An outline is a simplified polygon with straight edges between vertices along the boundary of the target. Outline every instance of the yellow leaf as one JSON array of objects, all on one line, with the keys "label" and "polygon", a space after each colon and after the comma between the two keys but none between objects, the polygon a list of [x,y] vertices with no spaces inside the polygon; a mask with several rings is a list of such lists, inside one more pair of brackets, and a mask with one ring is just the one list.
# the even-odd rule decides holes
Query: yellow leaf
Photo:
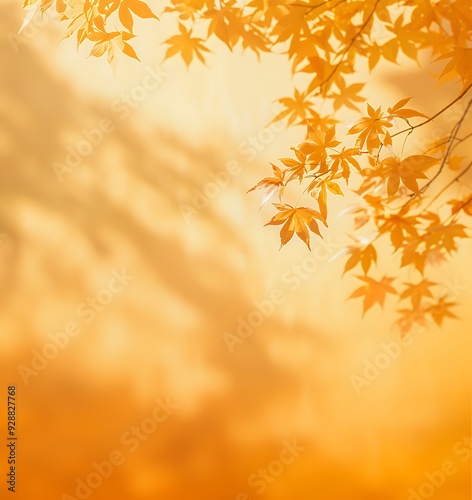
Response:
[{"label": "yellow leaf", "polygon": [[321,237],[316,220],[320,220],[326,225],[325,219],[318,211],[305,207],[296,208],[290,205],[273,204],[279,211],[266,225],[279,225],[283,224],[280,234],[281,242],[281,247],[290,241],[294,233],[310,248],[310,237],[309,230]]}]

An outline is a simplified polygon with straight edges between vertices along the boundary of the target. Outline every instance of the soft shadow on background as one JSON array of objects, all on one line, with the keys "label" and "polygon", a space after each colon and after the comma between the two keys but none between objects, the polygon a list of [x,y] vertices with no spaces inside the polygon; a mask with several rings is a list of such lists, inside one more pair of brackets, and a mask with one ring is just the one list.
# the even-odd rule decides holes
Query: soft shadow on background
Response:
[{"label": "soft shadow on background", "polygon": [[[359,304],[345,301],[355,282],[341,279],[343,259],[316,261],[307,279],[288,282],[287,272],[311,256],[298,242],[278,253],[277,231],[262,227],[269,217],[269,209],[258,213],[258,199],[244,194],[266,171],[267,160],[286,155],[289,146],[301,138],[304,130],[266,132],[267,143],[253,159],[240,144],[265,128],[271,115],[271,101],[289,90],[290,80],[276,82],[268,89],[258,82],[255,61],[239,57],[231,67],[231,55],[224,52],[213,66],[186,71],[178,61],[169,64],[163,84],[122,121],[111,105],[121,93],[120,83],[103,61],[84,59],[67,45],[68,63],[59,64],[58,31],[53,22],[15,52],[9,37],[21,24],[20,2],[5,2],[0,11],[2,72],[0,76],[0,329],[2,391],[10,384],[18,385],[19,465],[16,498],[50,500],[76,496],[76,486],[96,472],[93,464],[108,461],[111,453],[120,452],[125,459],[82,498],[136,500],[312,500],[407,500],[449,459],[457,470],[432,492],[436,500],[470,499],[470,464],[462,440],[470,434],[470,351],[471,341],[470,242],[464,243],[457,259],[439,272],[445,288],[460,283],[460,320],[414,334],[411,344],[358,391],[351,380],[382,352],[384,344],[398,341],[398,333],[390,329],[394,316],[377,311],[362,320]],[[82,140],[81,131],[93,129],[107,117],[116,127],[60,183],[50,164],[66,160],[67,148]],[[223,333],[235,334],[240,319],[246,320],[276,288],[284,299],[232,352],[224,341]],[[182,209],[232,160],[242,167],[205,207],[184,218]],[[20,377],[18,365],[30,367],[35,350],[40,351],[72,321],[82,330],[32,375]],[[349,231],[348,223],[338,220],[319,255],[333,255],[348,242],[342,231]],[[294,439],[300,448],[299,456],[281,468],[273,464],[261,483],[261,474]],[[151,424],[157,398],[177,406],[164,421]],[[76,309],[97,294],[109,303],[85,318]],[[124,271],[131,277],[120,292],[104,293],[114,273]],[[284,67],[269,57],[259,75],[279,73]],[[124,437],[136,425],[145,435],[132,446]],[[130,65],[138,86],[146,73],[145,63]],[[410,90],[390,81],[392,99]],[[251,86],[251,92],[238,91],[238,82]],[[6,410],[1,412],[1,426],[6,429]],[[2,452],[1,471],[7,472]],[[75,79],[73,57],[78,59]]]}]

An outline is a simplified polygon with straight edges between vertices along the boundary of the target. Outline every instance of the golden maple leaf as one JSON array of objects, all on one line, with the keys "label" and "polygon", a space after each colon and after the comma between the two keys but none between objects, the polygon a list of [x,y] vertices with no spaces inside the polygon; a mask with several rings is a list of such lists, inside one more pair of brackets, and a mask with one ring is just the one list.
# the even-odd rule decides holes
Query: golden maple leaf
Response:
[{"label": "golden maple leaf", "polygon": [[367,276],[355,276],[360,280],[364,282],[365,284],[354,291],[349,298],[353,298],[364,297],[363,306],[363,315],[376,303],[383,307],[386,296],[388,293],[393,294],[397,294],[397,291],[393,288],[391,284],[396,278],[385,276],[379,281]]},{"label": "golden maple leaf", "polygon": [[347,132],[350,134],[359,134],[357,140],[360,150],[366,144],[369,151],[379,148],[382,142],[385,145],[391,145],[392,143],[390,135],[387,129],[393,126],[388,117],[384,117],[380,106],[375,110],[369,103],[367,105],[368,116],[362,118]]},{"label": "golden maple leaf", "polygon": [[264,191],[261,206],[263,205],[277,192],[282,193],[279,191],[283,190],[284,184],[284,172],[280,168],[275,165],[271,163],[273,170],[274,176],[270,177],[267,177],[263,179],[250,189],[246,192],[248,193],[253,191],[257,189],[263,189]]},{"label": "golden maple leaf", "polygon": [[318,211],[307,207],[296,207],[286,204],[278,204],[273,204],[279,211],[266,225],[279,225],[284,224],[280,232],[281,246],[282,247],[289,242],[295,233],[307,246],[310,250],[310,231],[322,237],[318,225],[317,220],[321,221],[327,226],[326,221]]}]

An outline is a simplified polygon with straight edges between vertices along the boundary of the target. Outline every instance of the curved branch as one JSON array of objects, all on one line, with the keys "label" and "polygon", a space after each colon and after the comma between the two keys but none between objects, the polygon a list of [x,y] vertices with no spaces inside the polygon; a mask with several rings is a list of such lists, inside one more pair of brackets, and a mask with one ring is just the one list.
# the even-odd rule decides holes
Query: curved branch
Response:
[{"label": "curved branch", "polygon": [[421,123],[416,125],[400,131],[396,133],[391,136],[392,138],[406,132],[410,132],[432,121],[443,113],[457,102],[463,98],[468,92],[472,87],[471,83],[460,95],[445,107],[428,119]]},{"label": "curved branch", "polygon": [[319,88],[321,93],[322,87],[333,77],[338,70],[341,65],[344,61],[345,56],[359,36],[360,36],[372,18],[381,0],[376,0],[372,10],[367,18],[364,22],[359,30],[353,37],[349,43],[340,54],[341,55],[341,59],[334,67],[328,76],[324,81],[320,83]]},{"label": "curved branch", "polygon": [[[463,142],[471,137],[472,137],[472,133],[468,134],[462,138],[457,138],[453,139],[457,141],[451,149],[451,153],[458,146]],[[434,145],[434,146],[423,152],[423,154],[426,154],[437,149],[441,146],[448,143],[450,139],[448,137],[448,139]]]},{"label": "curved branch", "polygon": [[434,181],[435,181],[442,171],[449,157],[453,143],[467,114],[469,110],[472,105],[472,98],[468,104],[461,118],[455,125],[452,130],[451,135],[447,149],[440,167],[435,175],[424,185],[420,191],[422,193],[424,193]]},{"label": "curved branch", "polygon": [[470,162],[468,166],[445,186],[434,196],[423,210],[427,210],[438,197],[443,193],[452,185],[456,182],[472,168],[472,162]]},{"label": "curved branch", "polygon": [[444,224],[450,220],[451,219],[468,205],[471,203],[472,203],[472,198],[470,198],[459,206],[457,209],[457,210],[450,214],[448,218],[444,220]]}]

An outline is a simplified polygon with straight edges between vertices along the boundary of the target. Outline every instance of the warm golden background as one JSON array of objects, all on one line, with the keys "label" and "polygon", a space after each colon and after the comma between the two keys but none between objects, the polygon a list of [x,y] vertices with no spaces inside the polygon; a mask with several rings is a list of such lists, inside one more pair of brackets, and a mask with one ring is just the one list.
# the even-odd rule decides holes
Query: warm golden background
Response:
[{"label": "warm golden background", "polygon": [[[460,320],[414,333],[412,344],[359,395],[353,388],[351,375],[362,375],[366,362],[382,353],[382,343],[399,339],[390,326],[395,317],[376,309],[362,320],[360,303],[344,300],[356,284],[352,278],[341,281],[343,258],[323,262],[294,292],[283,280],[284,273],[310,255],[299,240],[278,252],[277,230],[262,227],[271,213],[269,208],[258,213],[259,196],[244,193],[267,172],[267,161],[286,155],[289,147],[302,139],[303,128],[277,132],[253,159],[239,145],[265,128],[273,114],[273,100],[291,92],[287,63],[273,55],[262,60],[221,50],[209,58],[208,68],[197,64],[187,71],[180,60],[169,61],[161,67],[169,75],[125,120],[119,120],[110,103],[142,82],[146,69],[163,61],[162,32],[174,29],[173,23],[146,23],[136,44],[143,63],[120,60],[115,75],[105,62],[76,52],[73,39],[59,44],[62,27],[50,21],[14,50],[11,39],[22,23],[21,1],[2,0],[0,11],[0,160],[0,304],[1,389],[17,384],[19,411],[19,465],[16,499],[60,500],[64,494],[76,497],[77,478],[84,480],[116,449],[126,459],[89,497],[98,500],[405,500],[427,480],[425,473],[440,470],[444,462],[451,459],[458,470],[432,493],[436,500],[466,500],[470,498],[470,462],[457,452],[457,442],[470,435],[471,243],[464,242],[457,257],[433,276],[436,281],[460,284]],[[405,76],[416,67],[388,68],[367,95],[378,106],[421,91],[415,107],[430,112],[446,102],[453,87],[435,89],[420,75],[410,87]],[[117,128],[60,184],[50,163],[64,160],[66,145],[76,145],[82,130],[94,128],[108,116]],[[265,299],[278,287],[287,299],[231,354],[223,341],[223,332],[235,333],[238,315],[245,318],[254,310],[253,301]],[[83,329],[42,371],[23,384],[17,366],[30,364],[33,349],[40,349],[70,321],[77,321]],[[105,287],[113,270],[125,267],[136,278],[88,325],[76,315],[76,306]],[[186,222],[180,208],[232,159],[243,168],[210,204]],[[152,415],[155,399],[168,397],[180,407],[132,452],[121,441],[123,434]],[[305,449],[259,496],[247,479],[278,458],[286,440],[295,440]],[[330,236],[338,250],[348,243],[349,217],[334,218]],[[6,402],[1,413],[2,437],[6,428]],[[3,451],[0,462],[3,478],[7,467]],[[393,274],[399,261],[392,259],[388,270]],[[10,494],[2,480],[2,499]]]}]

